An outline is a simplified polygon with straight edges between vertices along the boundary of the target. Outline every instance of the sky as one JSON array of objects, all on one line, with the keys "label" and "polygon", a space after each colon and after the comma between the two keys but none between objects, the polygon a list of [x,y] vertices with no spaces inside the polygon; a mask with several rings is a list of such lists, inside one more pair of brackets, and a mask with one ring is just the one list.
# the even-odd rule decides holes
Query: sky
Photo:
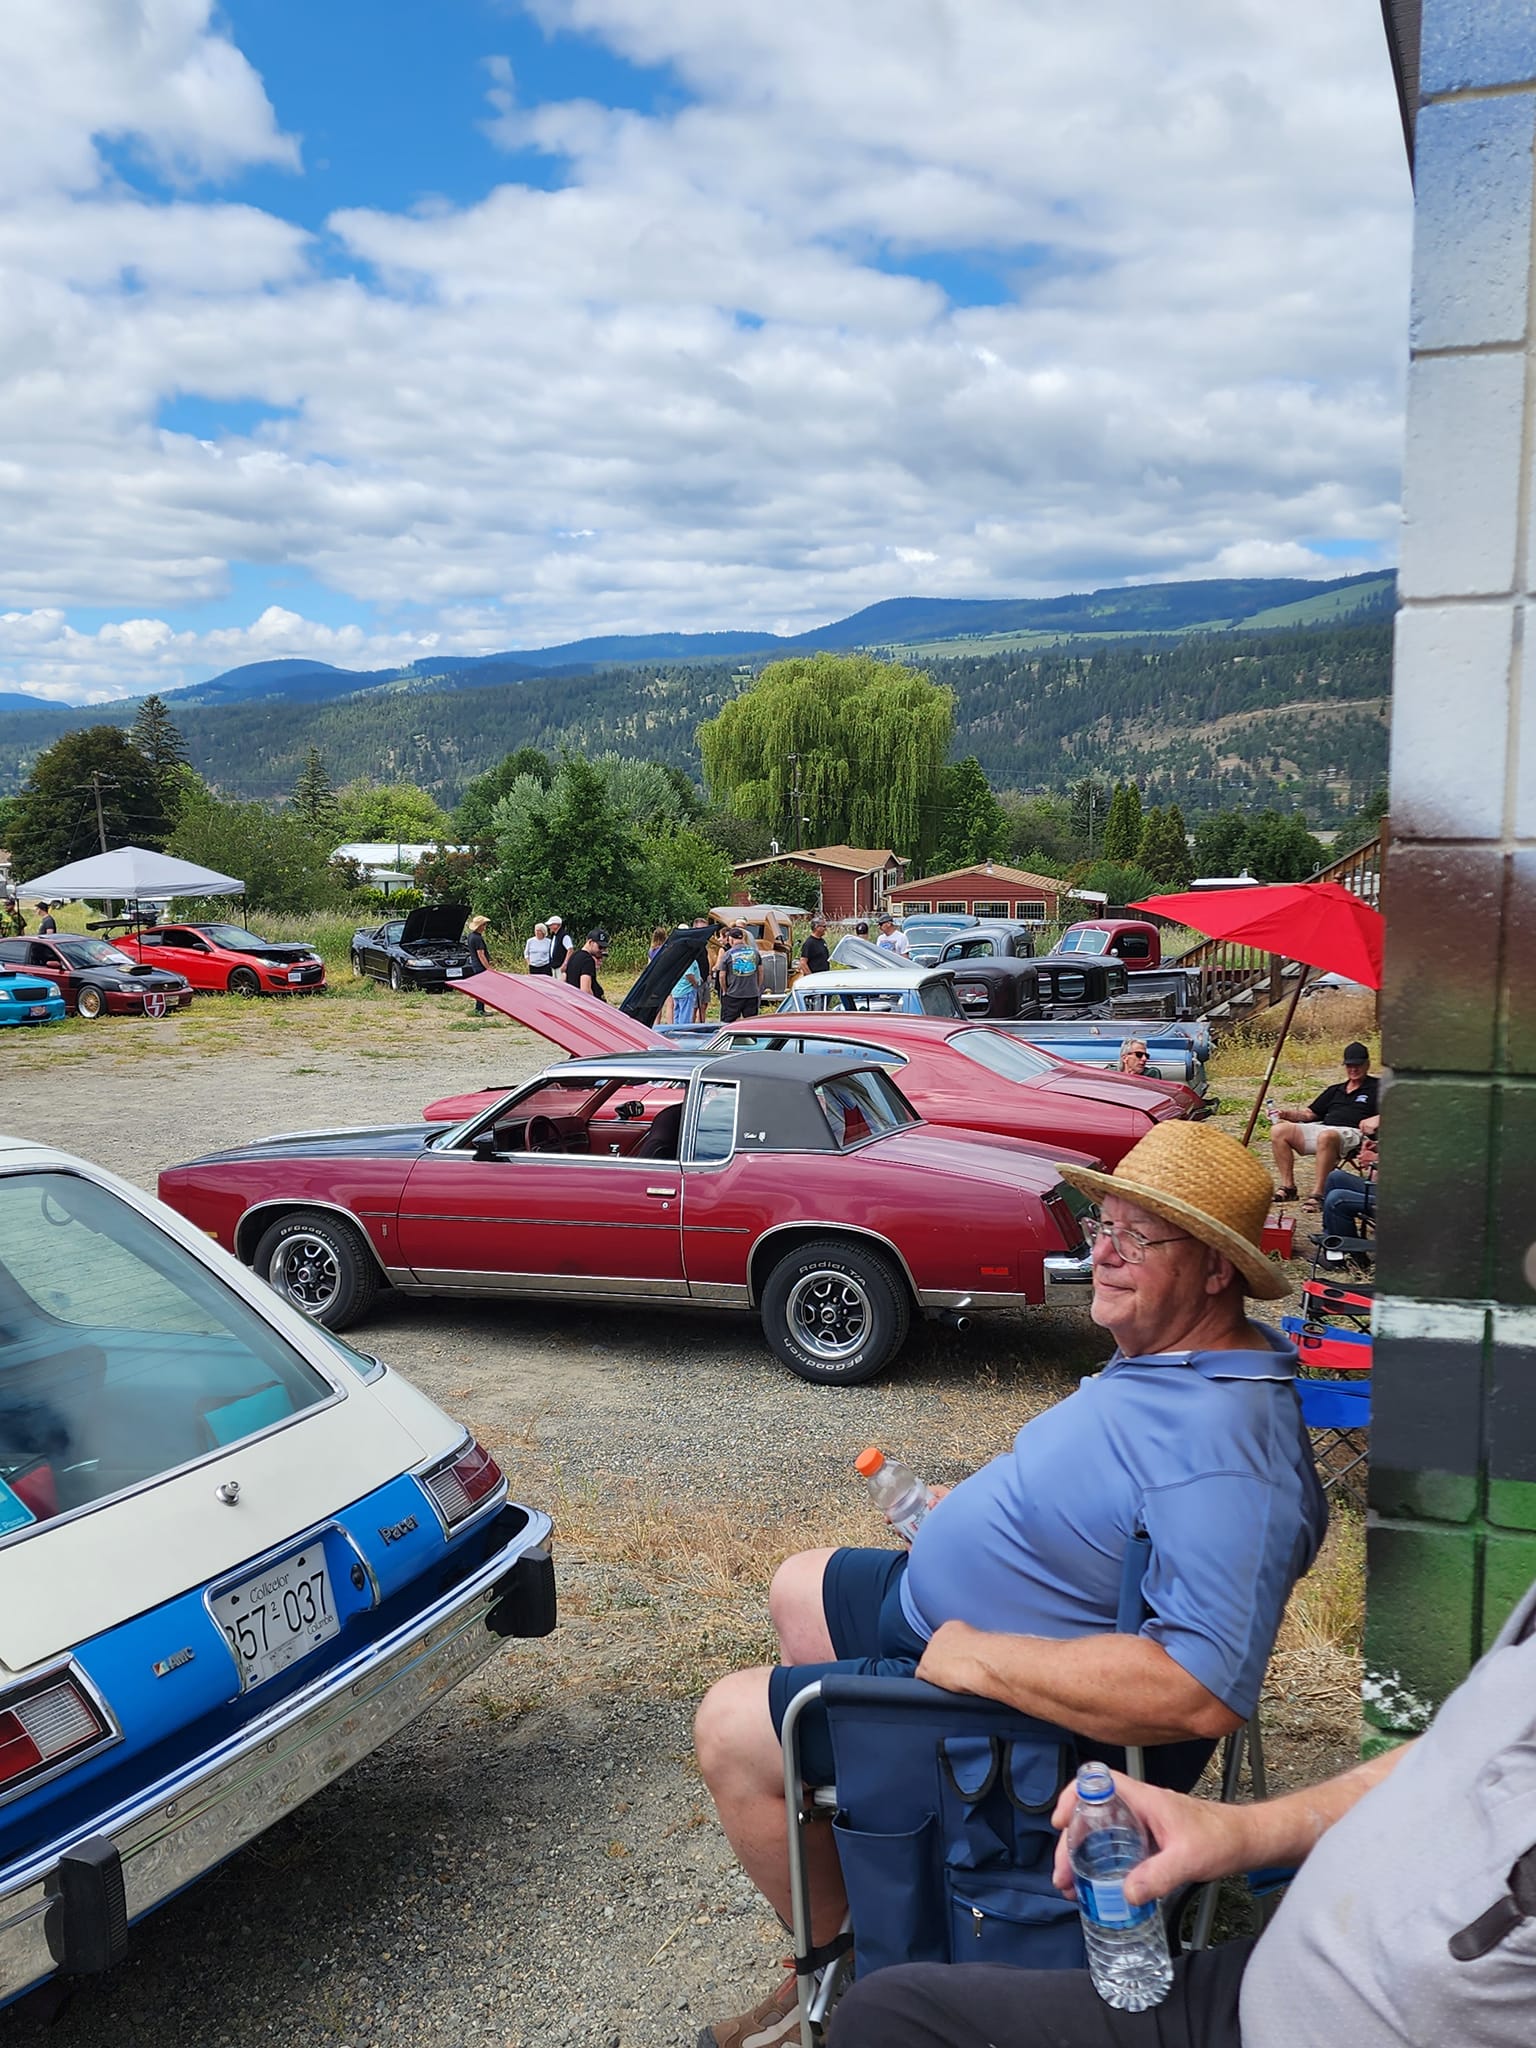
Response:
[{"label": "sky", "polygon": [[6,0],[0,18],[0,687],[76,704],[177,688],[247,661],[302,655],[353,669],[551,644],[599,633],[747,628],[794,632],[891,596],[1006,597],[1202,575],[1345,575],[1395,559],[1411,189],[1375,0],[671,0]]}]

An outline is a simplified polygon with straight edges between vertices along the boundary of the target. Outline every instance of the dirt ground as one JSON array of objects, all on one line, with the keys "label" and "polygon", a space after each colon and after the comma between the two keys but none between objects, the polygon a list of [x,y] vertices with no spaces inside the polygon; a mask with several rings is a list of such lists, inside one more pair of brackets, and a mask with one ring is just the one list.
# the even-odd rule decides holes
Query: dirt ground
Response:
[{"label": "dirt ground", "polygon": [[[138,1931],[130,1960],[107,1979],[85,1983],[54,2022],[27,2008],[0,2019],[0,2043],[82,2048],[152,2037],[169,2048],[257,2044],[576,2044],[637,2048],[692,2041],[704,2021],[752,2002],[771,1981],[784,1938],[734,1870],[690,1761],[690,1706],[715,1673],[766,1656],[764,1588],[778,1558],[811,1542],[879,1540],[850,1465],[861,1446],[878,1441],[940,1481],[963,1476],[1106,1354],[1100,1336],[1077,1314],[985,1318],[963,1336],[924,1326],[890,1375],[871,1388],[814,1389],[773,1362],[750,1319],[718,1313],[385,1299],[357,1336],[476,1429],[505,1462],[515,1492],[554,1513],[563,1620],[555,1638],[510,1649],[404,1736]],[[413,1119],[434,1096],[536,1072],[549,1049],[499,1020],[478,1024],[451,1000],[368,994],[357,1002],[200,1003],[185,1019],[61,1026],[0,1039],[0,1129],[70,1147],[151,1188],[161,1165],[271,1131]],[[1299,1783],[1354,1760],[1356,1668],[1302,1616],[1275,1666],[1265,1712],[1272,1775]]]}]

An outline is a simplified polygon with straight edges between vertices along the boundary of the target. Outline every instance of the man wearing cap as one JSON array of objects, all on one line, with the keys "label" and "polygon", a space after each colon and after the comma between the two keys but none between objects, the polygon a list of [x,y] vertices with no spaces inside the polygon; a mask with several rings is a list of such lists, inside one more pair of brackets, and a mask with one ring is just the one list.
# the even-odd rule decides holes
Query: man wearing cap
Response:
[{"label": "man wearing cap", "polygon": [[[1327,1520],[1293,1384],[1297,1353],[1275,1330],[1247,1321],[1245,1295],[1278,1300],[1288,1283],[1258,1247],[1271,1196],[1268,1174],[1236,1140],[1206,1124],[1172,1122],[1154,1127],[1108,1175],[1064,1165],[1063,1176],[1103,1206],[1093,1225],[1093,1319],[1116,1340],[1115,1355],[1074,1394],[1025,1425],[1008,1451],[942,1498],[920,1526],[911,1550],[818,1550],[790,1558],[776,1573],[769,1599],[783,1663],[720,1680],[701,1703],[694,1736],[701,1769],[741,1863],[780,1916],[788,1916],[786,1821],[779,1729],[790,1699],[828,1669],[923,1678],[950,1690],[994,1698],[1071,1729],[1088,1745],[1211,1743],[1250,1716],[1292,1584],[1312,1562]],[[748,2012],[704,2031],[699,2048],[775,2048],[795,2035],[794,1978]],[[832,1939],[846,1906],[830,1831],[809,1831],[813,1942]],[[1115,1633],[1126,1546],[1142,1530],[1152,1539],[1140,1633]],[[827,1731],[813,1710],[800,1723],[809,1775],[820,1782],[834,1777]],[[1199,1764],[1168,1751],[1165,1776],[1191,1782]]]},{"label": "man wearing cap", "polygon": [[550,940],[549,971],[554,978],[563,975],[565,963],[572,949],[570,938],[565,931],[563,919],[557,914],[551,914],[545,921]]},{"label": "man wearing cap", "polygon": [[568,985],[595,996],[600,1001],[606,1001],[606,996],[598,977],[598,971],[607,950],[608,936],[605,930],[595,929],[587,935],[582,947],[570,952],[565,962],[564,977]]},{"label": "man wearing cap", "polygon": [[827,919],[819,913],[812,918],[809,933],[799,949],[803,973],[823,973],[828,971],[830,966],[830,954],[826,939]]},{"label": "man wearing cap", "polygon": [[764,975],[762,957],[744,927],[729,929],[713,976],[721,999],[720,1020],[725,1023],[759,1014]]},{"label": "man wearing cap", "polygon": [[891,951],[903,958],[910,958],[910,943],[891,914],[887,912],[879,918],[879,933],[876,944],[879,949]]},{"label": "man wearing cap", "polygon": [[1331,1085],[1303,1109],[1277,1107],[1270,1110],[1272,1125],[1271,1150],[1278,1182],[1275,1193],[1278,1200],[1295,1200],[1298,1194],[1294,1164],[1299,1156],[1313,1156],[1318,1197],[1330,1173],[1359,1150],[1363,1131],[1375,1132],[1379,1106],[1379,1078],[1370,1074],[1368,1047],[1355,1040],[1343,1048],[1344,1082]]}]

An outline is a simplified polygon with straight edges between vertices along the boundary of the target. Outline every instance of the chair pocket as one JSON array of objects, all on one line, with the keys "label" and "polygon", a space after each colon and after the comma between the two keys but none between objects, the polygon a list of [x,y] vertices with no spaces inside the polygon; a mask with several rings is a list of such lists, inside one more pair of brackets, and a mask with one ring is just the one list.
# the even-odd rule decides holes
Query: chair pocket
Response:
[{"label": "chair pocket", "polygon": [[899,1834],[873,1833],[852,1829],[840,1815],[834,1819],[833,1832],[843,1873],[856,1940],[855,1959],[857,1976],[906,1961],[943,1962],[949,1960],[942,1892],[938,1871],[940,1840],[936,1816],[929,1815],[917,1829]]},{"label": "chair pocket", "polygon": [[1013,1874],[952,1871],[948,1880],[952,1962],[975,1962],[1045,1969],[1083,1968],[1085,1955],[1076,1905],[1051,1888],[1028,1887]]}]

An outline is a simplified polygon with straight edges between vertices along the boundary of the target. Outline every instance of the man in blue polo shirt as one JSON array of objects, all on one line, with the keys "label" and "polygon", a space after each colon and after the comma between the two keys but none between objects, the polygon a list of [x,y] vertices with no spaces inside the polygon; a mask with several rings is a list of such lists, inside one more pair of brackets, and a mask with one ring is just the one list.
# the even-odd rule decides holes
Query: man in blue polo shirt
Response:
[{"label": "man in blue polo shirt", "polygon": [[[701,1703],[694,1736],[701,1769],[741,1863],[781,1918],[788,1915],[786,1813],[778,1733],[790,1698],[829,1668],[923,1678],[948,1689],[995,1698],[1076,1731],[1090,1744],[1166,1745],[1219,1739],[1251,1714],[1290,1589],[1315,1556],[1327,1519],[1293,1385],[1296,1354],[1273,1330],[1247,1321],[1244,1296],[1278,1299],[1287,1283],[1258,1246],[1271,1195],[1268,1174],[1238,1142],[1206,1124],[1160,1124],[1108,1175],[1064,1166],[1063,1175],[1103,1204],[1094,1236],[1093,1318],[1116,1339],[1115,1357],[1072,1396],[1026,1425],[1008,1451],[948,1494],[923,1521],[912,1549],[805,1552],[780,1566],[769,1598],[783,1663],[720,1680]],[[703,2031],[699,2048],[777,2048],[796,2032],[794,1977],[752,2009]],[[831,1939],[846,1907],[830,1831],[816,1829],[808,1839],[814,1941]],[[1140,1634],[1114,1633],[1126,1545],[1143,1529],[1152,1542]],[[802,1721],[808,1774],[824,1781],[834,1774],[825,1728]]]}]

